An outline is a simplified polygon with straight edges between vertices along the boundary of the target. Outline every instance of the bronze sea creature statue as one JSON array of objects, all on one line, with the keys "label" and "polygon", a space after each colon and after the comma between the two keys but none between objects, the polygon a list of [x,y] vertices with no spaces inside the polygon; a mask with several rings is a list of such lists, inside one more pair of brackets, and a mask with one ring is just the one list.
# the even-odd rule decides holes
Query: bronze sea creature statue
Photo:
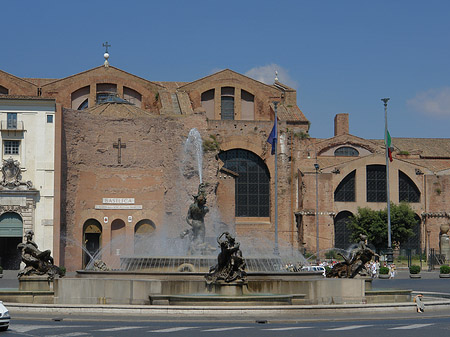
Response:
[{"label": "bronze sea creature statue", "polygon": [[221,251],[218,255],[217,264],[209,269],[209,273],[205,275],[206,281],[208,284],[219,283],[223,281],[227,283],[235,282],[246,283],[246,271],[245,273],[246,264],[240,249],[240,245],[230,233],[224,231],[217,239]]}]

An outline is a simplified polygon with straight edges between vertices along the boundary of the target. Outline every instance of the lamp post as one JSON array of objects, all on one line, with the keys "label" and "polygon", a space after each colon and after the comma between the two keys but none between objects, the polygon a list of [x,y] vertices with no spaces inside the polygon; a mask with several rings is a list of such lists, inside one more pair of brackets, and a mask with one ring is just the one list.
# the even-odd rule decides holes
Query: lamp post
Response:
[{"label": "lamp post", "polygon": [[389,98],[380,99],[384,102],[385,122],[385,145],[386,149],[385,153],[386,161],[386,183],[387,205],[387,209],[388,231],[388,237],[387,260],[388,265],[393,263],[393,254],[391,238],[391,228],[390,205],[390,199],[389,176],[389,153],[388,146],[389,148],[388,139],[388,135],[387,112],[387,105]]},{"label": "lamp post", "polygon": [[319,210],[318,190],[318,176],[319,170],[320,168],[318,163],[314,163],[315,170],[315,174],[316,194],[316,242],[316,262],[318,263],[320,262],[319,253],[319,215],[318,208]]}]

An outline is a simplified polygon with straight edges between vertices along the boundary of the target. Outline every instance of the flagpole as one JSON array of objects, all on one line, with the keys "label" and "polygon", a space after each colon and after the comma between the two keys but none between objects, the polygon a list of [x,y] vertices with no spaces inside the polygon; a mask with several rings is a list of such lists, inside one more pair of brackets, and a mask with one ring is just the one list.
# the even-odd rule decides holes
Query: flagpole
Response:
[{"label": "flagpole", "polygon": [[388,133],[387,110],[387,105],[389,98],[380,99],[384,102],[385,120],[385,146],[386,168],[386,183],[387,205],[387,210],[388,232],[388,238],[387,259],[387,263],[389,264],[393,263],[393,254],[391,236],[391,225],[390,206],[390,202],[389,167],[389,154]]},{"label": "flagpole", "polygon": [[279,255],[278,243],[278,167],[277,163],[278,153],[278,137],[277,108],[278,102],[274,101],[276,102],[273,102],[274,106],[275,121],[274,123],[276,126],[276,130],[275,137],[276,141],[275,146],[275,225],[274,246],[274,253],[275,255]]}]

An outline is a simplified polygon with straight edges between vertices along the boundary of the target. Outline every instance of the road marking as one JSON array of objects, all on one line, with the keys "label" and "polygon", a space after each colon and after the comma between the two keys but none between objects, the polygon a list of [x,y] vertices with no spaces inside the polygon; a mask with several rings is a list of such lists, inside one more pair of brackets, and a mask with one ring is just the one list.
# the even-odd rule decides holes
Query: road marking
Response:
[{"label": "road marking", "polygon": [[25,325],[19,324],[11,324],[9,330],[16,332],[23,333],[39,329],[57,329],[72,328],[76,328],[87,327],[85,326],[77,326],[57,325],[33,325],[23,324]]},{"label": "road marking", "polygon": [[262,330],[277,331],[287,331],[292,330],[305,329],[309,329],[313,327],[284,327],[282,328],[274,328],[264,329]]},{"label": "road marking", "polygon": [[186,330],[192,329],[196,329],[198,327],[175,327],[173,328],[169,328],[156,330],[148,331],[149,332],[159,332],[163,333],[170,332],[174,332]]},{"label": "road marking", "polygon": [[234,330],[243,329],[247,329],[252,327],[224,327],[222,328],[218,328],[202,330],[204,332],[212,332],[217,331],[215,332],[224,331]]},{"label": "road marking", "polygon": [[142,326],[125,326],[125,327],[107,328],[103,329],[93,330],[94,331],[104,332],[117,331],[127,330],[143,328]]},{"label": "road marking", "polygon": [[410,325],[402,326],[391,328],[388,330],[397,330],[404,329],[402,330],[411,329],[416,329],[433,325],[433,323],[429,323],[431,324],[414,324]]},{"label": "road marking", "polygon": [[346,326],[337,328],[325,329],[323,330],[326,331],[338,331],[351,330],[358,329],[366,327],[370,327],[374,325],[352,325],[350,326]]},{"label": "road marking", "polygon": [[46,337],[71,337],[84,336],[88,335],[91,336],[91,334],[82,332],[73,332],[71,333],[62,334],[54,335],[46,335]]}]

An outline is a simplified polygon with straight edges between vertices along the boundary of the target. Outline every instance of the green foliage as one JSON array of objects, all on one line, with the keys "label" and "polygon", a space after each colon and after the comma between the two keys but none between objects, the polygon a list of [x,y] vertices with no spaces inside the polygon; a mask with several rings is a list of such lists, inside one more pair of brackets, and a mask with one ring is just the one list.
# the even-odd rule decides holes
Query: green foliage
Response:
[{"label": "green foliage", "polygon": [[325,269],[326,274],[330,273],[332,269],[330,266],[326,266],[324,267]]},{"label": "green foliage", "polygon": [[0,265],[0,274],[4,273],[3,272],[3,269]]},{"label": "green foliage", "polygon": [[450,267],[447,265],[443,265],[441,266],[440,267],[440,273],[443,274],[450,274]]},{"label": "green foliage", "polygon": [[[358,212],[351,220],[348,226],[352,233],[351,236],[351,240],[355,242],[359,241],[359,234],[367,235],[369,243],[373,244],[377,250],[387,247],[387,209],[377,211],[366,208],[358,208]],[[417,220],[415,217],[415,213],[408,203],[401,203],[398,205],[391,203],[391,238],[393,243],[401,245],[411,237],[415,235],[413,229],[417,224]]]},{"label": "green foliage", "polygon": [[204,139],[203,142],[203,149],[205,152],[212,151],[218,151],[220,148],[220,144],[217,139],[215,135],[209,135],[209,139]]},{"label": "green foliage", "polygon": [[337,254],[335,250],[330,250],[326,252],[325,253],[325,258],[328,259],[335,259],[337,258]]},{"label": "green foliage", "polygon": [[388,267],[380,266],[379,270],[379,274],[386,275],[389,273],[389,269]]},{"label": "green foliage", "polygon": [[299,132],[294,132],[293,134],[294,138],[298,138],[303,140],[306,139],[310,138],[310,135],[307,133],[301,131]]},{"label": "green foliage", "polygon": [[59,267],[61,277],[65,276],[66,272],[66,268],[64,266],[60,266],[62,267]]},{"label": "green foliage", "polygon": [[401,155],[408,155],[411,154],[407,151],[399,151],[398,154]]},{"label": "green foliage", "polygon": [[419,274],[421,270],[421,267],[418,265],[411,265],[409,268],[410,275],[411,274]]}]

